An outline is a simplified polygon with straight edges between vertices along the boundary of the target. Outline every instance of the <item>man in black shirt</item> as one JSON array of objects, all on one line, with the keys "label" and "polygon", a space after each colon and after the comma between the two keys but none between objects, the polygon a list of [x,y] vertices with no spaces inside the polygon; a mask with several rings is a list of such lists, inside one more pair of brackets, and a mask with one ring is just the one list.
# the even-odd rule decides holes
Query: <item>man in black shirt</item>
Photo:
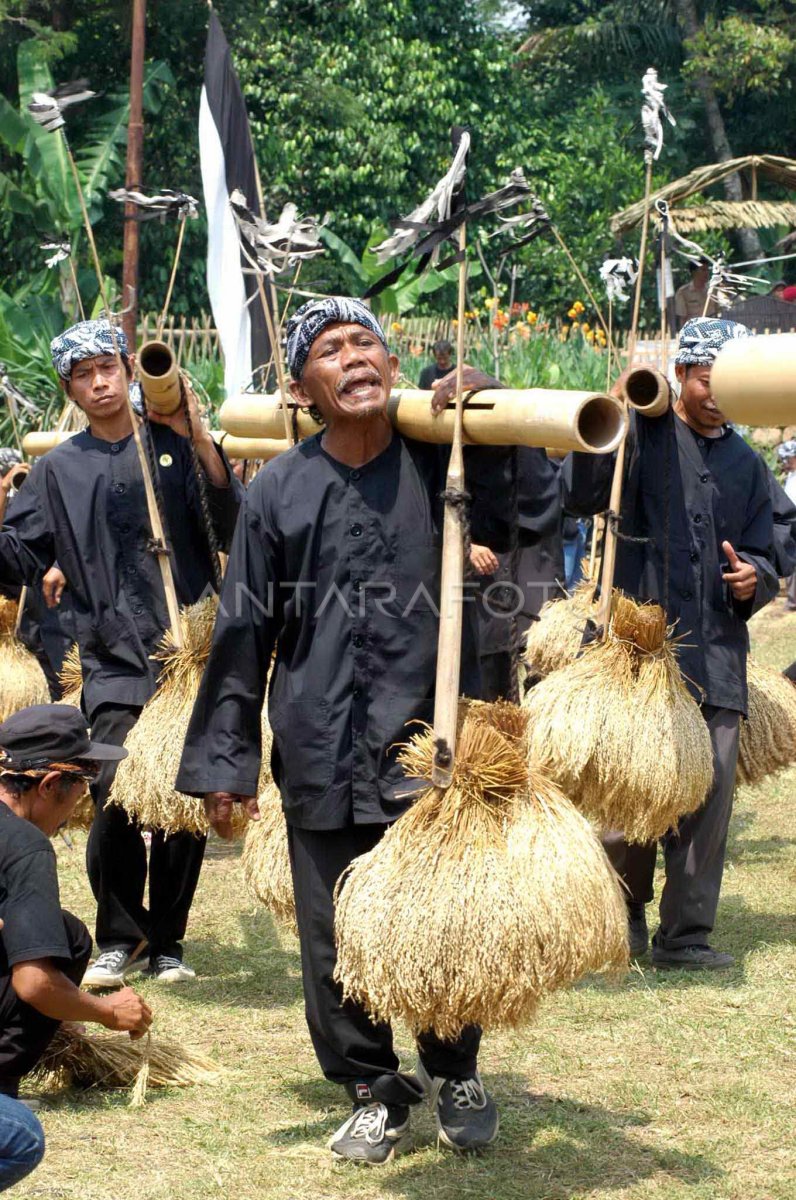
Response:
[{"label": "man in black shirt", "polygon": [[[663,840],[666,880],[660,903],[660,925],[653,942],[653,962],[658,968],[711,969],[730,967],[734,959],[708,945],[717,911],[734,790],[740,719],[747,711],[746,661],[748,649],[747,619],[778,594],[777,564],[783,551],[775,546],[774,518],[766,466],[738,434],[727,426],[711,395],[710,374],[715,355],[729,338],[746,335],[745,326],[703,317],[689,321],[682,330],[675,368],[681,391],[673,409],[653,420],[632,412],[627,452],[615,584],[629,595],[663,605],[680,638],[678,658],[685,681],[700,704],[711,735],[715,764],[713,785],[702,808],[686,817]],[[629,888],[631,951],[639,955],[647,949],[645,905],[652,900],[657,845],[628,845],[618,831],[605,837],[606,850]],[[566,462],[566,509],[585,515],[607,509],[613,462],[611,457],[574,454]],[[784,526],[796,513],[777,516]]]},{"label": "man in black shirt", "polygon": [[[437,611],[444,462],[437,449],[395,435],[385,407],[399,367],[373,314],[359,301],[336,297],[302,306],[287,327],[293,396],[301,406],[319,412],[326,429],[265,466],[247,491],[230,557],[211,654],[191,721],[178,782],[180,790],[206,796],[207,813],[218,831],[228,835],[233,802],[243,802],[254,815],[260,758],[260,713],[273,649],[269,710],[274,739],[272,766],[287,818],[308,1025],[325,1076],[345,1086],[356,1108],[329,1144],[336,1157],[379,1164],[389,1160],[408,1131],[409,1107],[428,1092],[442,1141],[461,1150],[483,1146],[497,1136],[497,1113],[476,1072],[480,1030],[468,1029],[457,1043],[443,1043],[431,1031],[419,1038],[419,1077],[400,1073],[389,1027],[373,1025],[360,1005],[342,1001],[334,976],[333,890],[351,859],[369,850],[410,803],[409,787],[397,759],[397,743],[407,740],[407,722],[432,717],[438,626]],[[473,650],[465,652],[462,690],[477,695]]]},{"label": "man in black shirt", "polygon": [[151,1024],[151,1011],[130,987],[100,999],[79,989],[91,950],[91,938],[82,922],[61,909],[55,856],[50,839],[67,819],[102,763],[116,762],[127,753],[117,746],[90,741],[84,717],[73,706],[49,705],[24,708],[0,725],[0,918],[4,924],[0,941],[0,1093],[16,1097],[20,1078],[34,1068],[62,1021],[94,1022],[141,1037]]},{"label": "man in black shirt", "polygon": [[432,349],[435,361],[422,369],[419,379],[418,386],[420,390],[428,390],[432,388],[435,382],[441,379],[455,369],[455,363],[453,359],[453,347],[450,341],[442,339],[434,343]]},{"label": "man in black shirt", "polygon": [[[159,566],[153,552],[144,487],[126,397],[128,380],[121,376],[113,338],[121,348],[123,370],[129,378],[133,368],[122,332],[112,333],[107,321],[86,321],[74,326],[52,342],[53,361],[67,395],[87,414],[89,428],[67,440],[41,460],[13,504],[0,535],[0,583],[34,583],[56,560],[68,583],[83,674],[83,705],[96,738],[121,746],[157,685],[157,665],[151,657],[169,623]],[[96,932],[100,955],[85,977],[89,986],[120,986],[127,972],[147,966],[146,943],[151,973],[165,982],[191,979],[194,973],[182,960],[182,942],[204,852],[204,840],[191,834],[153,835],[149,863],[149,911],[143,906],[147,874],[146,848],[140,830],[119,806],[105,807],[116,767],[106,762],[91,790],[97,807],[87,849],[88,874],[98,906]],[[181,409],[171,417],[157,416],[142,433],[151,443],[179,603],[193,604],[212,587],[212,566],[197,473],[193,464],[186,415]],[[226,460],[201,423],[193,396],[189,398],[196,453],[205,484],[207,507],[221,549],[230,542],[242,488],[230,473]]]}]

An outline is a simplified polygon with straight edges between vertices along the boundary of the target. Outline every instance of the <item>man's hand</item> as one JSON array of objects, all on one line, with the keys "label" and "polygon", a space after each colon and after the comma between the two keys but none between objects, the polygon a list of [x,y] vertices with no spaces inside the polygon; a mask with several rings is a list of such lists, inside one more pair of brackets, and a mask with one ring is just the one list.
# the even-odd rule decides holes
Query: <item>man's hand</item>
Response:
[{"label": "man's hand", "polygon": [[[431,405],[433,414],[439,414],[456,395],[456,368],[432,384],[433,394]],[[478,389],[489,389],[502,387],[499,381],[479,370],[464,363],[463,370],[463,381],[462,386],[465,393]]]},{"label": "man's hand", "polygon": [[7,497],[15,485],[15,479],[20,473],[25,474],[29,473],[31,467],[26,463],[15,463],[3,477],[0,487]]},{"label": "man's hand", "polygon": [[130,987],[126,987],[102,999],[103,1004],[107,1009],[107,1016],[103,1023],[106,1028],[117,1031],[128,1032],[134,1041],[145,1035],[152,1022],[152,1012],[146,1002]]},{"label": "man's hand", "polygon": [[[198,443],[204,440],[211,440],[202,420],[197,397],[186,375],[181,372],[181,379],[185,390],[186,400],[195,442]],[[170,414],[158,413],[152,410],[148,410],[149,418],[152,422],[169,426],[180,436],[187,438],[189,434],[184,405],[180,405],[174,413]]]},{"label": "man's hand", "polygon": [[729,584],[734,598],[741,602],[752,599],[757,589],[757,573],[753,565],[743,562],[737,555],[731,543],[725,540],[722,544],[722,548],[727,558],[730,568],[729,572],[723,574],[723,580]]},{"label": "man's hand", "polygon": [[499,565],[498,559],[492,550],[488,546],[472,543],[470,550],[470,562],[474,570],[480,575],[485,575],[492,574],[498,569]]},{"label": "man's hand", "polygon": [[52,566],[44,575],[42,581],[42,590],[47,608],[55,608],[60,604],[67,581],[64,575],[57,566]]},{"label": "man's hand", "polygon": [[241,803],[250,818],[256,820],[260,819],[258,804],[256,797],[224,792],[213,792],[206,794],[204,801],[205,811],[209,822],[218,835],[225,840],[230,840],[233,835],[232,817],[234,803]]}]

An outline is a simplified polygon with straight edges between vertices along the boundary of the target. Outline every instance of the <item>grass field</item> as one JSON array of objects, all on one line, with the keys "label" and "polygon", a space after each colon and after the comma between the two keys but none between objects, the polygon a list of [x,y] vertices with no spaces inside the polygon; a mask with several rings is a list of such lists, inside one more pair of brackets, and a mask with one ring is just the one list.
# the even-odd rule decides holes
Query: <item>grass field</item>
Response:
[{"label": "grass field", "polygon": [[[502,1135],[496,1147],[481,1158],[458,1159],[438,1149],[427,1110],[413,1118],[415,1150],[379,1172],[332,1164],[323,1144],[343,1118],[345,1096],[319,1076],[304,1025],[297,944],[246,897],[235,847],[211,842],[189,930],[186,953],[200,975],[195,985],[172,991],[142,984],[156,1012],[156,1031],[210,1051],[228,1071],[220,1087],[152,1093],[144,1110],[130,1110],[127,1094],[67,1093],[48,1097],[42,1117],[49,1145],[45,1162],[13,1195],[82,1200],[178,1200],[227,1196],[242,1200],[298,1200],[317,1197],[390,1200],[791,1200],[796,1196],[796,801],[796,770],[737,798],[715,944],[737,956],[736,969],[714,976],[656,975],[646,963],[617,984],[593,980],[546,1003],[535,1026],[520,1033],[486,1037],[480,1065],[501,1109]],[[796,655],[796,616],[784,614],[781,603],[756,619],[754,637],[759,659],[784,668]],[[73,851],[59,848],[63,902],[89,921],[94,917],[79,842]],[[411,1060],[410,1039],[398,1030],[398,1042]]]}]

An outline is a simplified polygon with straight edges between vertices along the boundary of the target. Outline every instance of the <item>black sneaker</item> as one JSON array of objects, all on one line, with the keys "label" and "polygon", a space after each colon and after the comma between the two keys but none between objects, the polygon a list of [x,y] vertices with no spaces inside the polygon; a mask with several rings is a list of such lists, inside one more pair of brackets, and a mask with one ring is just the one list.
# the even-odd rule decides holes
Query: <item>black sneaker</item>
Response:
[{"label": "black sneaker", "polygon": [[124,986],[127,974],[148,970],[149,958],[146,951],[137,958],[133,958],[133,949],[120,948],[101,952],[94,963],[90,965],[83,977],[82,983],[85,988],[111,988]]},{"label": "black sneaker", "polygon": [[717,951],[708,945],[694,945],[671,949],[666,949],[653,945],[652,956],[653,966],[659,969],[686,970],[717,970],[731,968],[736,961],[731,955]]},{"label": "black sneaker", "polygon": [[365,1105],[356,1105],[352,1115],[332,1136],[328,1143],[334,1159],[368,1165],[383,1165],[393,1159],[409,1131],[409,1108],[405,1106],[388,1106],[380,1102],[375,1102]]},{"label": "black sneaker", "polygon": [[631,902],[627,904],[628,914],[629,936],[629,947],[631,960],[645,955],[649,948],[649,936],[644,903]]},{"label": "black sneaker", "polygon": [[180,959],[176,957],[162,954],[153,957],[148,973],[149,977],[163,983],[176,983],[193,981],[196,977],[195,971]]},{"label": "black sneaker", "polygon": [[419,1061],[417,1072],[418,1077],[425,1088],[430,1107],[434,1115],[439,1139],[449,1148],[461,1151],[475,1151],[486,1147],[497,1139],[499,1127],[499,1117],[495,1103],[484,1087],[477,1071],[472,1077],[459,1079],[432,1078]]}]

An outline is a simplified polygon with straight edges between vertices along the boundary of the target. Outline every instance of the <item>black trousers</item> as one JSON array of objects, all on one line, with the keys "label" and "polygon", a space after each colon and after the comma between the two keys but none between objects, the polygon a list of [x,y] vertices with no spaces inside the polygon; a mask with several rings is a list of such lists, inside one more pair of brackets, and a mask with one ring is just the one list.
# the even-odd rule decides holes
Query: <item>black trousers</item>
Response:
[{"label": "black trousers", "polygon": [[[18,998],[9,976],[6,983],[0,987],[0,1092],[13,1097],[17,1095],[20,1078],[34,1068],[52,1039],[61,1022],[45,1016]],[[81,982],[91,955],[92,941],[86,925],[65,910],[63,916],[70,956],[52,961],[77,987]]]},{"label": "black trousers", "polygon": [[[662,838],[666,877],[660,903],[660,926],[654,938],[655,945],[667,949],[706,944],[714,927],[723,873],[727,838],[733,802],[738,751],[740,713],[703,704],[702,712],[709,728],[714,758],[714,780],[706,800],[700,809],[682,819],[677,827]],[[620,833],[612,832],[603,836],[603,844],[614,867],[629,889],[629,902],[645,904],[653,900],[653,883],[658,843],[628,844]]]},{"label": "black trousers", "polygon": [[[330,831],[310,831],[287,826],[301,953],[306,1016],[315,1052],[326,1079],[343,1084],[353,1100],[376,1099],[388,1104],[413,1104],[422,1100],[422,1091],[416,1077],[399,1072],[399,1061],[393,1050],[392,1030],[387,1024],[373,1024],[362,1007],[349,1001],[341,1002],[341,988],[332,980],[336,959],[333,894],[337,880],[352,859],[372,849],[387,829],[387,825],[365,825]],[[451,1078],[470,1077],[475,1071],[481,1031],[471,1026],[456,1043],[441,1042],[432,1032],[418,1038],[419,1056],[430,1075]]]},{"label": "black trousers", "polygon": [[[165,954],[182,958],[181,947],[202,864],[206,839],[190,833],[166,835],[159,831],[152,833],[149,861],[149,910],[145,907],[144,898],[147,876],[147,852],[140,827],[117,805],[105,807],[118,764],[106,763],[91,790],[95,805],[95,814],[87,845],[87,868],[92,891],[97,902],[96,941],[100,951],[134,947],[146,938],[150,954]],[[92,737],[100,742],[121,745],[137,720],[142,709],[108,704],[99,707],[91,726]]]}]

